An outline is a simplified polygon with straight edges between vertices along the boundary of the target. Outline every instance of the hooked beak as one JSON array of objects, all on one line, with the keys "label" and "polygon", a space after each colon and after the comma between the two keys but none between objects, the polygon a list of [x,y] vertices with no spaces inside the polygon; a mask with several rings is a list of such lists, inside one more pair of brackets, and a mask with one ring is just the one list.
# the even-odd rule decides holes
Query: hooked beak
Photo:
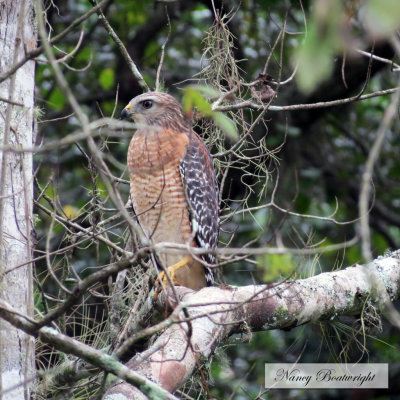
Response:
[{"label": "hooked beak", "polygon": [[131,116],[132,116],[131,107],[129,103],[122,111],[120,117],[121,119],[125,119]]}]

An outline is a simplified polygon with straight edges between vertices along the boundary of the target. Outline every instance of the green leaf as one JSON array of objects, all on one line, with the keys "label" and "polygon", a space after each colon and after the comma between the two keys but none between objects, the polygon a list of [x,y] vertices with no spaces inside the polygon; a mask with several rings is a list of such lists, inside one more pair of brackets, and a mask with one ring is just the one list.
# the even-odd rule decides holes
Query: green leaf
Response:
[{"label": "green leaf", "polygon": [[309,197],[302,193],[299,193],[295,201],[296,207],[296,211],[300,213],[307,213],[309,210],[310,205],[311,207],[312,199]]},{"label": "green leaf", "polygon": [[184,89],[184,93],[182,101],[183,109],[186,114],[191,113],[194,107],[196,107],[199,113],[206,117],[212,116],[213,112],[210,105],[207,101],[197,90],[197,88],[190,86]]},{"label": "green leaf", "polygon": [[50,106],[54,109],[58,111],[62,110],[66,102],[66,98],[58,87],[56,87],[52,92],[51,94],[48,102]]},{"label": "green leaf", "polygon": [[89,46],[85,46],[79,51],[74,59],[77,64],[80,65],[87,65],[87,63],[91,60],[92,56],[92,48]]},{"label": "green leaf", "polygon": [[263,272],[263,280],[266,282],[274,281],[281,277],[288,277],[292,273],[295,268],[291,254],[268,254],[266,255],[257,257],[258,266]]},{"label": "green leaf", "polygon": [[396,28],[400,27],[400,0],[369,0],[366,2],[365,13],[365,22],[368,29],[374,35],[380,37],[388,37],[395,33]]},{"label": "green leaf", "polygon": [[343,11],[340,2],[333,0],[321,0],[315,2],[313,16],[309,23],[309,27],[306,39],[304,43],[295,53],[293,64],[299,66],[296,78],[299,89],[305,93],[309,93],[313,91],[317,85],[329,77],[333,69],[334,61],[334,56],[336,52],[346,47],[346,45],[343,41],[341,32],[343,28]]},{"label": "green leaf", "polygon": [[209,86],[201,85],[197,85],[195,86],[190,86],[188,87],[192,88],[203,95],[204,97],[209,98],[213,98],[218,97],[220,93],[215,89]]},{"label": "green leaf", "polygon": [[234,140],[238,139],[238,134],[234,122],[221,112],[217,112],[212,110],[211,106],[201,93],[203,93],[214,98],[218,93],[213,89],[206,86],[189,86],[184,89],[184,94],[182,100],[182,106],[185,114],[192,114],[193,109],[196,108],[199,113],[204,117],[212,118],[216,125],[232,139]]},{"label": "green leaf", "polygon": [[115,79],[115,74],[114,70],[110,68],[107,68],[101,71],[99,78],[100,84],[101,85],[103,89],[109,89],[112,87],[113,87]]},{"label": "green leaf", "polygon": [[226,116],[226,115],[221,112],[214,112],[214,114],[213,118],[215,123],[221,130],[227,134],[229,138],[233,140],[237,140],[239,136],[237,131],[236,126],[233,121]]}]

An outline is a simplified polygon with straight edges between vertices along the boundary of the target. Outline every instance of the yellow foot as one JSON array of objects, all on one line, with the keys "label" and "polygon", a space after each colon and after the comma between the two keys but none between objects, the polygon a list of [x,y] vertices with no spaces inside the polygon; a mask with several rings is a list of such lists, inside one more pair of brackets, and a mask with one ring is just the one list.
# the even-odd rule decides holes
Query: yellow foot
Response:
[{"label": "yellow foot", "polygon": [[[193,259],[189,256],[185,256],[185,257],[175,264],[171,266],[167,267],[168,274],[173,284],[179,286],[182,284],[176,279],[175,275],[176,271],[190,263]],[[159,275],[155,283],[155,292],[152,299],[156,299],[163,288],[169,286],[169,281],[166,273],[163,270]]]}]

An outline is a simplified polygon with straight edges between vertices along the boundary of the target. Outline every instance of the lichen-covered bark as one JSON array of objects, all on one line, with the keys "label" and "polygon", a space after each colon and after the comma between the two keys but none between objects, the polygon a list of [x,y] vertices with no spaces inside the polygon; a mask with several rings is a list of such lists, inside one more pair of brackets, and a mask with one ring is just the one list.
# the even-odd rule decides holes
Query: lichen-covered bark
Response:
[{"label": "lichen-covered bark", "polygon": [[[379,258],[369,265],[357,265],[338,271],[318,275],[310,278],[284,283],[273,288],[266,286],[252,286],[219,288],[215,287],[205,288],[197,292],[189,292],[184,288],[176,288],[182,295],[180,301],[185,303],[190,316],[191,332],[190,336],[187,322],[178,323],[165,330],[149,349],[131,359],[127,364],[130,368],[157,383],[166,390],[173,392],[187,380],[197,366],[197,360],[200,356],[208,358],[221,340],[236,332],[294,327],[311,321],[332,319],[340,315],[355,315],[361,311],[366,301],[378,308],[400,297],[400,250],[386,257]],[[138,390],[124,381],[111,387],[105,395],[106,400],[116,399],[120,400],[145,398]],[[185,317],[182,311],[175,317],[184,322]]]},{"label": "lichen-covered bark", "polygon": [[[20,312],[31,316],[33,312],[33,297],[31,265],[28,263],[31,258],[32,207],[33,199],[32,164],[32,154],[23,154],[10,151],[0,150],[0,296]],[[34,74],[34,61],[29,61],[13,75],[0,84],[0,149],[5,149],[11,146],[32,146],[33,136]],[[34,342],[32,338],[0,318],[0,398],[16,400],[29,399],[30,385],[26,380],[32,378],[34,370]],[[25,56],[25,52],[32,50],[35,46],[34,20],[31,0],[6,0],[0,2],[0,72],[8,71],[10,67]],[[9,391],[5,390],[16,385],[16,389]]]}]

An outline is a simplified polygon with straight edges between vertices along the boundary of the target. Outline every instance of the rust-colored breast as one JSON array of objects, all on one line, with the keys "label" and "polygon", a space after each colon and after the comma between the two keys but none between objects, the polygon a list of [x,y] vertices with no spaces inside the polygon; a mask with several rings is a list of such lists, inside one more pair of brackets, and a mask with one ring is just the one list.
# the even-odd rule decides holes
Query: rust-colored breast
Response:
[{"label": "rust-colored breast", "polygon": [[[191,229],[187,204],[179,168],[179,164],[185,153],[188,139],[186,134],[173,132],[169,130],[157,131],[144,131],[138,130],[133,137],[130,144],[128,154],[128,163],[130,174],[130,191],[134,209],[145,235],[155,243],[166,242],[172,242],[182,244],[188,243],[193,244]],[[161,254],[160,257],[165,266],[173,265],[181,259],[184,255],[176,254]]]}]

